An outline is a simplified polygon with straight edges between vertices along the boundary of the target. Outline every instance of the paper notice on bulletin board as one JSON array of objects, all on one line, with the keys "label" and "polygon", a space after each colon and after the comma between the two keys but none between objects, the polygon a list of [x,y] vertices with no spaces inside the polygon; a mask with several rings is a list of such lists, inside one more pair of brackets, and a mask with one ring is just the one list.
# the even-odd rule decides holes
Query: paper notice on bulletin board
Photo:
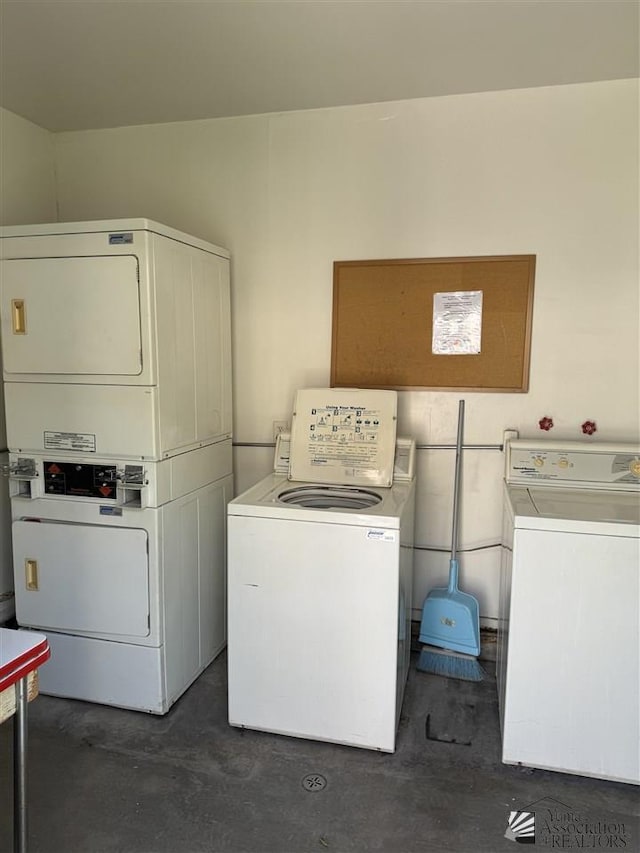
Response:
[{"label": "paper notice on bulletin board", "polygon": [[477,354],[481,352],[482,314],[482,291],[454,291],[456,292],[434,293],[433,318],[432,349],[433,354],[451,355],[460,354]]}]

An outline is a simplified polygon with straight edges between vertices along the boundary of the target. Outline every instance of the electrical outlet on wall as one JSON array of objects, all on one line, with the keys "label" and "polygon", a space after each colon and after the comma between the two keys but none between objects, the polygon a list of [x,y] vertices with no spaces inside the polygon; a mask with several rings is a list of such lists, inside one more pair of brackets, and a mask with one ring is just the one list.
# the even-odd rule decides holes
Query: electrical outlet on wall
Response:
[{"label": "electrical outlet on wall", "polygon": [[273,421],[273,433],[274,441],[276,441],[279,434],[289,431],[289,423],[286,421]]}]

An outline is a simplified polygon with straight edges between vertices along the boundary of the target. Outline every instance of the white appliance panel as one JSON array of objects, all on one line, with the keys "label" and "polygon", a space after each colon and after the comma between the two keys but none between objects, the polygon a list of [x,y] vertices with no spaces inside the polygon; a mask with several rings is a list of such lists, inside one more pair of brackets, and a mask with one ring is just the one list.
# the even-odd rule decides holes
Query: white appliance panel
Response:
[{"label": "white appliance panel", "polygon": [[229,530],[229,716],[230,724],[393,752],[395,745],[398,699],[397,686],[399,663],[399,542],[368,538],[368,529],[313,521],[305,522],[229,516]]},{"label": "white appliance panel", "polygon": [[19,623],[30,627],[70,632],[100,634],[115,638],[119,636],[147,637],[150,629],[149,574],[146,531],[134,529],[39,521],[18,521],[13,522],[14,572],[16,583],[16,609]]},{"label": "white appliance panel", "polygon": [[[503,733],[503,761],[633,783],[640,783],[640,685],[639,586],[640,540],[632,537],[533,531],[515,529]],[[544,614],[544,626],[538,621]]]},{"label": "white appliance panel", "polygon": [[142,370],[140,301],[137,257],[122,256],[9,259],[1,261],[0,280],[3,361],[6,378],[22,374],[93,376],[102,375],[137,376]]},{"label": "white appliance panel", "polygon": [[24,242],[27,237],[33,257],[45,256],[50,253],[51,241],[54,237],[57,244],[65,247],[67,255],[106,254],[106,250],[128,254],[133,244],[136,248],[147,233],[159,235],[229,259],[229,252],[225,249],[194,236],[146,218],[114,219],[69,222],[41,223],[33,225],[7,225],[0,228],[2,257],[24,257]]},{"label": "white appliance panel", "polygon": [[199,662],[202,667],[208,665],[227,644],[227,552],[226,507],[233,494],[233,480],[230,476],[216,488],[210,490],[199,500],[197,520],[199,539],[198,558],[199,562],[198,577],[199,590],[198,605],[199,649]]},{"label": "white appliance panel", "polygon": [[16,451],[38,453],[50,453],[60,451],[76,456],[80,453],[92,453],[103,456],[156,459],[160,456],[158,428],[158,393],[155,387],[119,385],[86,385],[6,382],[4,387],[7,406],[7,437],[9,449]]},{"label": "white appliance panel", "polygon": [[499,614],[497,630],[496,663],[496,676],[498,695],[498,704],[501,733],[504,732],[504,717],[506,682],[506,673],[509,639],[509,615],[511,599],[511,584],[513,561],[514,520],[510,504],[505,493],[503,508],[500,577],[499,600]]},{"label": "white appliance panel", "polygon": [[[158,471],[168,472],[170,483],[170,500],[175,499],[227,477],[233,473],[233,454],[232,443],[230,439],[226,439],[189,452],[178,455],[155,466]],[[226,500],[230,500],[233,495],[228,492]],[[223,523],[226,516],[226,511],[222,513]]]},{"label": "white appliance panel", "polygon": [[231,362],[229,262],[211,254],[188,252],[182,244],[156,238],[153,243],[158,339],[162,344],[158,349],[159,420],[162,446],[172,448],[186,447],[204,439],[231,433]]},{"label": "white appliance panel", "polygon": [[52,657],[38,671],[39,690],[41,694],[71,698],[157,714],[165,714],[178,695],[167,693],[165,653],[164,646],[148,647],[94,638],[63,634],[46,631]]},{"label": "white appliance panel", "polygon": [[199,674],[226,645],[226,528],[224,511],[232,492],[232,479],[228,477],[221,481],[171,503],[163,512],[163,535],[164,539],[163,560],[165,566],[163,592],[163,619],[166,642],[167,682],[169,693],[181,693],[187,685],[184,680],[185,673]]},{"label": "white appliance panel", "polygon": [[[196,387],[196,435],[216,435],[232,432],[231,414],[232,387],[231,376],[230,283],[229,262],[212,255],[201,254],[192,264],[195,309],[194,326],[194,340],[198,353],[194,367]],[[212,346],[212,329],[217,330]]]}]

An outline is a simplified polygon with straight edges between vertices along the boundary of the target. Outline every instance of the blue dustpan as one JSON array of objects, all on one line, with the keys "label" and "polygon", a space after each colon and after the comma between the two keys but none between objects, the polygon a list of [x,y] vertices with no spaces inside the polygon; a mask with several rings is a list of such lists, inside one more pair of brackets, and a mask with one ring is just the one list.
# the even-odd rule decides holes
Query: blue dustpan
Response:
[{"label": "blue dustpan", "polygon": [[452,540],[448,588],[436,588],[429,592],[424,602],[421,623],[419,639],[421,643],[476,657],[480,655],[479,609],[477,600],[472,596],[458,590],[458,572],[457,549],[459,501],[464,414],[464,400],[460,400],[459,404],[453,508]]},{"label": "blue dustpan", "polygon": [[420,643],[434,646],[477,657],[480,653],[479,613],[478,602],[472,595],[459,591],[457,584],[458,580],[458,561],[452,558],[450,562],[449,585],[445,588],[436,588],[430,591],[424,602],[419,637]]}]

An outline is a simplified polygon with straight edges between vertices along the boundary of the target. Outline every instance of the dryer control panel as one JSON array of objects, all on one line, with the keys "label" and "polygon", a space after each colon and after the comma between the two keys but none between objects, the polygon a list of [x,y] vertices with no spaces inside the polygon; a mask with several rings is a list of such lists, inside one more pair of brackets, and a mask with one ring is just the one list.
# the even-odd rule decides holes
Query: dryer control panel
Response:
[{"label": "dryer control panel", "polygon": [[92,461],[84,458],[71,461],[59,458],[26,457],[10,453],[10,463],[2,473],[9,478],[10,498],[33,500],[40,498],[55,499],[66,499],[122,505],[138,509],[158,503],[156,470],[152,464],[148,470],[141,465],[103,460]]},{"label": "dryer control panel", "polygon": [[608,443],[585,445],[579,442],[549,443],[537,443],[525,440],[512,440],[506,444],[506,481],[511,484],[537,484],[572,489],[582,488],[633,491],[640,493],[640,448],[631,444]]},{"label": "dryer control panel", "polygon": [[100,500],[116,497],[116,487],[117,471],[115,465],[111,466],[43,460],[44,490],[47,495],[60,495],[93,498]]}]

